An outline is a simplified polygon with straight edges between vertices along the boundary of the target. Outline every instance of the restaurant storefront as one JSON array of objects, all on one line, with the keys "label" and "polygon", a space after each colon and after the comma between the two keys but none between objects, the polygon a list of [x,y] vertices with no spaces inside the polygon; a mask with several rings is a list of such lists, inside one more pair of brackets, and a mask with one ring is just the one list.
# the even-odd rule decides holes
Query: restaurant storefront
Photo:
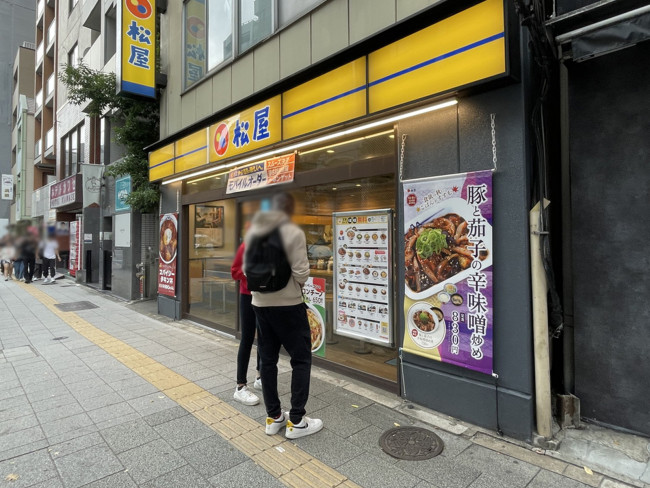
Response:
[{"label": "restaurant storefront", "polygon": [[[270,198],[277,191],[291,192],[297,204],[294,220],[306,234],[311,279],[305,294],[313,314],[312,344],[315,363],[390,390],[416,403],[528,440],[532,435],[533,412],[530,301],[527,249],[527,155],[525,145],[525,102],[519,73],[511,72],[518,55],[519,31],[509,32],[506,2],[487,0],[294,86],[237,110],[226,110],[152,146],[149,159],[151,180],[162,181],[159,312],[172,318],[186,318],[238,337],[237,284],[230,277],[231,262],[255,212],[269,208]],[[470,322],[469,302],[481,296],[483,326]],[[486,284],[469,297],[469,272],[481,272]],[[478,228],[477,217],[489,233],[474,239],[472,225]],[[469,194],[478,191],[483,198],[475,202]],[[474,259],[469,256],[470,243],[477,249]]]}]

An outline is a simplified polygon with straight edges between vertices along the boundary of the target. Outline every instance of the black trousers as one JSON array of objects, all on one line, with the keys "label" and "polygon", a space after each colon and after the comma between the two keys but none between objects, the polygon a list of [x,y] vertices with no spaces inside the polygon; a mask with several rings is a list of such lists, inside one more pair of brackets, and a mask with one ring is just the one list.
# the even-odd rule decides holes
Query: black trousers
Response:
[{"label": "black trousers", "polygon": [[24,258],[24,265],[25,267],[24,272],[25,282],[31,282],[34,275],[35,269],[35,256],[28,256]]},{"label": "black trousers", "polygon": [[[241,339],[238,352],[237,361],[237,384],[247,384],[247,372],[253,343],[255,338],[256,328],[256,317],[252,305],[252,296],[246,294],[240,293],[240,311]],[[256,369],[260,371],[260,356],[258,351],[256,363]]]},{"label": "black trousers", "polygon": [[289,355],[292,368],[290,420],[295,423],[299,423],[304,415],[309,393],[311,365],[311,337],[305,304],[290,306],[266,307],[253,307],[257,318],[258,336],[258,346],[261,362],[261,376],[264,399],[268,417],[275,417],[281,414],[281,407],[277,387],[278,363],[280,348],[283,346]]},{"label": "black trousers", "polygon": [[56,273],[55,266],[55,258],[53,259],[43,258],[43,276],[52,278],[53,279]]}]

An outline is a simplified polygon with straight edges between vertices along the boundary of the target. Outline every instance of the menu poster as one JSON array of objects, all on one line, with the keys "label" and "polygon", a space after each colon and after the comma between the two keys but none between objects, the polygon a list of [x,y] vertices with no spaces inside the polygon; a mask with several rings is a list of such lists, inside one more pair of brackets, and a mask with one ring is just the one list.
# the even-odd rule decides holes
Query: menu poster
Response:
[{"label": "menu poster", "polygon": [[404,207],[405,283],[405,330],[403,347],[405,351],[487,374],[493,373],[493,289],[492,266],[493,253],[492,230],[492,171],[477,172],[408,181],[403,182]]},{"label": "menu poster", "polygon": [[160,216],[159,253],[158,294],[172,297],[176,296],[177,251],[178,245],[178,213],[168,213]]},{"label": "menu poster", "polygon": [[70,241],[69,250],[69,272],[72,277],[76,276],[77,269],[80,269],[78,265],[79,250],[80,222],[75,220],[69,223],[69,237]]},{"label": "menu poster", "polygon": [[335,237],[334,262],[335,303],[335,330],[337,334],[383,345],[393,345],[392,310],[391,234],[392,224],[392,210],[379,210],[332,214]]},{"label": "menu poster", "polygon": [[309,323],[311,336],[311,347],[312,353],[318,356],[325,357],[326,312],[326,280],[323,278],[316,278],[310,277],[303,286],[303,299],[307,307],[307,315]]}]

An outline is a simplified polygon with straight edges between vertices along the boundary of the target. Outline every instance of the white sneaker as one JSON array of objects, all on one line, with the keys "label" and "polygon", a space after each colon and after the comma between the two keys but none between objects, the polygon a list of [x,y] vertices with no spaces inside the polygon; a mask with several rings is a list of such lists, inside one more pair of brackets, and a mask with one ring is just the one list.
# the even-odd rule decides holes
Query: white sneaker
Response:
[{"label": "white sneaker", "polygon": [[261,378],[258,377],[255,381],[253,387],[255,388],[253,389],[260,390],[261,392],[262,388],[262,383]]},{"label": "white sneaker", "polygon": [[288,419],[288,412],[283,412],[280,418],[276,419],[269,417],[266,418],[266,427],[265,427],[267,435],[274,435],[278,433],[281,429],[287,425]]},{"label": "white sneaker", "polygon": [[31,280],[34,281],[38,281],[41,279],[37,277],[35,277]]},{"label": "white sneaker", "polygon": [[52,282],[50,281],[52,281],[50,277],[46,277],[43,282],[43,284],[48,284]]},{"label": "white sneaker", "polygon": [[305,416],[299,424],[293,424],[290,420],[287,424],[287,427],[285,437],[291,439],[295,439],[313,434],[319,432],[323,427],[323,422],[319,419],[313,419]]},{"label": "white sneaker", "polygon": [[249,390],[247,386],[244,386],[240,389],[236,388],[233,398],[237,401],[245,405],[249,405],[250,406],[259,404],[260,401],[258,397]]}]

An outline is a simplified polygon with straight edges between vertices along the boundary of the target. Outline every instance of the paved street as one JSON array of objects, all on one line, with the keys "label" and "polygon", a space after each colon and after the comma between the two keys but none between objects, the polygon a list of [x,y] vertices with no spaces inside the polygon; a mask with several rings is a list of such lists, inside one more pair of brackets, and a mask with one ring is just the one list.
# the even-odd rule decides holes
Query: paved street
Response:
[{"label": "paved street", "polygon": [[[326,429],[312,437],[290,442],[280,436],[268,437],[263,433],[264,407],[246,407],[232,401],[237,342],[188,324],[158,321],[110,298],[64,280],[59,284],[48,286],[0,282],[0,487],[148,487],[178,487],[309,486],[437,488],[466,487],[552,487],[565,488],[627,486],[563,461],[533,452],[529,447],[508,443],[486,432],[414,409],[416,417],[402,413],[408,410],[397,397],[357,385],[351,380],[315,369],[307,412],[324,420]],[[380,434],[396,425],[422,425],[436,432],[446,443],[441,456],[425,461],[399,461],[383,453],[377,444]],[[279,386],[283,404],[288,405],[290,375],[287,361],[282,362]],[[62,311],[55,305],[86,301],[97,308],[70,312]],[[430,419],[437,427],[417,419]]]}]

